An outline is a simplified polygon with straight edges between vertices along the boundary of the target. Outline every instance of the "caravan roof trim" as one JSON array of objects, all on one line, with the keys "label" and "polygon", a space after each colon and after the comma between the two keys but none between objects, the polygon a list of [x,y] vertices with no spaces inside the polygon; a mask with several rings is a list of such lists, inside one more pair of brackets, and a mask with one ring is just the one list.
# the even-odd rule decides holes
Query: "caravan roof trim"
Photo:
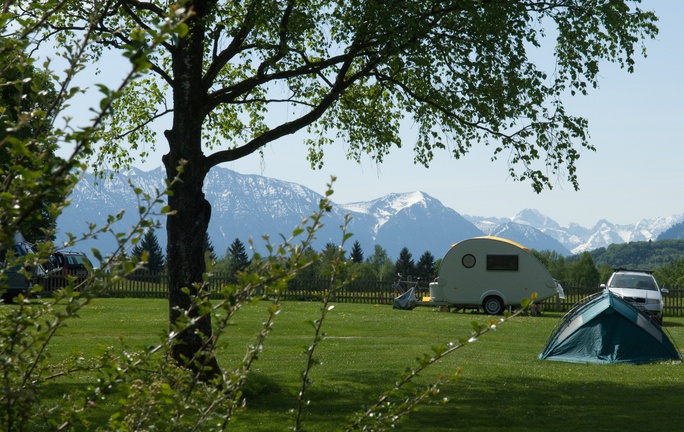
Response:
[{"label": "caravan roof trim", "polygon": [[489,236],[474,237],[477,238],[485,238],[494,240],[510,244],[526,251],[529,252],[528,248],[514,241],[504,238],[489,235]]}]

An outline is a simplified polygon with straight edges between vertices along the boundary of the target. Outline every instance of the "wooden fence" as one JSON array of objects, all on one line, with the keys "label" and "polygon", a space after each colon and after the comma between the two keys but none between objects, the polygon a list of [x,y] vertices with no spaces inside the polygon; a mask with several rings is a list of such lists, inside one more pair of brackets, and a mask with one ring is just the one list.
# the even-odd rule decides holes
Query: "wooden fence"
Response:
[{"label": "wooden fence", "polygon": [[[397,281],[355,281],[335,291],[332,295],[332,301],[340,303],[362,303],[392,305],[396,292],[394,286]],[[153,298],[167,298],[168,292],[168,276],[164,274],[154,275],[139,274],[110,286],[106,286],[102,295],[112,297]],[[312,279],[294,279],[289,282],[287,291],[283,295],[284,300],[305,301],[316,301],[328,290],[329,282],[328,278],[314,278]],[[582,299],[601,290],[597,287],[564,286],[565,299],[554,297],[540,302],[542,310],[551,311],[565,312]],[[664,294],[664,316],[684,316],[684,288],[669,288],[669,293]],[[212,297],[218,298],[222,287],[229,283],[228,277],[221,275],[214,275],[209,278],[208,289]],[[63,285],[65,281],[57,277],[44,282],[44,291],[49,292]],[[429,296],[426,282],[419,285],[419,296]],[[414,286],[409,282],[402,282],[405,286]]]},{"label": "wooden fence", "polygon": [[[565,299],[561,299],[557,296],[540,302],[542,306],[543,310],[567,312],[570,309],[584,298],[590,295],[600,292],[601,288],[588,287],[564,286]],[[684,316],[684,289],[680,288],[669,288],[667,293],[662,294],[664,303],[663,312],[664,316]]]}]

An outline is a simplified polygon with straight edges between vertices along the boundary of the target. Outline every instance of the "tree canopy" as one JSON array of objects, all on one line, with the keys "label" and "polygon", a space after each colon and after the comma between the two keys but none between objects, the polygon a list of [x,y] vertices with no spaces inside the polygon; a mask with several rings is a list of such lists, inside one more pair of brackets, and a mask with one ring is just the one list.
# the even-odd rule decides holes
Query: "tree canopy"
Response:
[{"label": "tree canopy", "polygon": [[[153,122],[170,115],[165,136],[168,150],[163,159],[169,180],[182,173],[182,181],[173,184],[168,203],[174,214],[167,220],[170,317],[172,324],[192,307],[192,295],[205,270],[203,241],[212,211],[201,189],[210,168],[252,154],[294,132],[307,129],[308,158],[313,168],[322,166],[326,145],[344,140],[348,158],[357,159],[369,154],[377,163],[402,143],[399,130],[404,120],[415,123],[419,136],[412,144],[416,162],[428,166],[436,151],[447,150],[458,160],[474,145],[492,145],[492,157],[507,156],[512,178],[530,181],[536,191],[552,186],[557,176],[564,176],[577,188],[576,162],[583,149],[593,149],[587,138],[587,121],[566,111],[562,98],[597,86],[601,61],[613,61],[631,71],[643,39],[656,36],[655,14],[638,9],[631,1],[586,0],[569,4],[540,1],[481,2],[447,1],[289,1],[255,0],[232,2],[213,0],[184,2],[119,0],[97,3],[66,0],[50,20],[47,34],[64,46],[72,46],[71,35],[93,34],[92,57],[99,58],[105,50],[118,50],[150,73],[122,90],[113,104],[107,130],[100,135],[105,146],[94,154],[100,163],[122,168],[133,161],[137,152],[156,142]],[[209,317],[197,320],[197,327],[181,334],[175,358],[190,358],[201,346],[197,334],[211,335]],[[185,22],[171,38],[155,39],[162,24],[179,18]],[[550,43],[554,59],[545,70],[537,61]],[[142,54],[154,39],[158,49],[150,55]],[[21,14],[32,15],[28,7]]]},{"label": "tree canopy", "polygon": [[434,257],[430,251],[426,251],[421,256],[416,266],[416,276],[420,277],[423,281],[427,282],[431,282],[437,275],[437,270],[435,261]]},{"label": "tree canopy", "polygon": [[[25,51],[25,44],[7,37],[0,45],[0,128],[0,184],[6,185],[12,183],[14,177],[24,175],[30,171],[37,171],[40,166],[51,160],[55,160],[54,152],[56,148],[55,137],[51,136],[54,117],[54,106],[58,100],[54,82],[48,73],[34,66],[34,61]],[[49,205],[63,201],[64,194],[45,187],[46,193],[35,203],[36,209],[27,213],[17,228],[31,242],[53,238],[48,232],[55,222],[55,216],[49,209]],[[22,145],[26,150],[17,151]]]},{"label": "tree canopy", "polygon": [[250,262],[250,260],[245,247],[241,240],[240,241],[237,237],[231,244],[226,253],[226,257],[228,260],[228,270],[230,275],[234,278],[237,273],[246,270]]},{"label": "tree canopy", "polygon": [[607,264],[614,268],[621,267],[645,270],[654,270],[673,261],[684,259],[684,240],[661,240],[657,241],[648,241],[630,242],[619,244],[613,244],[605,248],[600,248],[590,252],[597,265]]},{"label": "tree canopy", "polygon": [[350,258],[353,263],[363,263],[364,259],[363,250],[359,242],[355,241],[353,244],[350,254]]},{"label": "tree canopy", "polygon": [[[629,6],[633,2],[589,0],[570,5],[533,1],[507,2],[428,2],[406,1],[296,2],[252,1],[238,3],[215,1],[182,3],[192,11],[187,36],[165,43],[157,54],[149,58],[151,74],[126,90],[126,97],[119,100],[106,141],[106,151],[97,154],[104,158],[119,157],[122,136],[134,150],[143,142],[152,142],[155,131],[149,127],[158,117],[193,115],[199,123],[204,146],[193,150],[199,153],[209,150],[201,159],[204,169],[262,150],[264,145],[306,127],[311,133],[309,158],[313,166],[322,166],[325,146],[338,138],[345,140],[350,158],[371,154],[378,161],[403,142],[398,132],[402,119],[409,118],[419,126],[419,136],[414,145],[416,162],[428,166],[437,149],[448,149],[458,159],[475,143],[492,144],[494,155],[509,154],[512,177],[531,180],[536,191],[554,183],[550,175],[566,172],[568,180],[577,186],[575,163],[582,148],[592,148],[587,139],[587,122],[566,112],[561,98],[568,93],[584,93],[598,83],[600,60],[614,61],[631,71],[641,38],[655,36],[654,14]],[[116,47],[135,44],[118,29],[165,19],[167,2],[154,1],[143,3],[122,0],[108,3],[100,27],[103,46]],[[555,61],[547,71],[537,63],[540,49],[554,50]],[[76,17],[90,10],[77,3]],[[187,97],[188,107],[177,106]],[[275,112],[288,113],[280,118]]]},{"label": "tree canopy", "polygon": [[595,287],[599,287],[600,275],[598,269],[597,269],[590,253],[588,252],[584,252],[579,256],[579,260],[571,267],[569,277],[572,282],[582,286]]},{"label": "tree canopy", "polygon": [[405,277],[409,277],[413,278],[417,276],[416,273],[416,266],[411,253],[407,247],[405,247],[400,250],[399,256],[395,263],[395,272]]}]

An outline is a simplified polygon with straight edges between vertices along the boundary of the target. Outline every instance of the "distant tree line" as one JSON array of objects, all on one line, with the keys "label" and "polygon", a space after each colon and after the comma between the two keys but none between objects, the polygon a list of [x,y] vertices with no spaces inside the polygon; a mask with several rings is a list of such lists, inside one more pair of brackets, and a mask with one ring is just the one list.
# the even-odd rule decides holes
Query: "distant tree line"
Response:
[{"label": "distant tree line", "polygon": [[565,257],[555,252],[533,252],[547,268],[555,278],[569,284],[587,286],[596,286],[607,281],[614,269],[621,268],[652,271],[661,286],[668,287],[677,287],[684,286],[684,240],[661,240],[659,241],[646,241],[617,244],[572,256]]},{"label": "distant tree line", "polygon": [[679,259],[684,259],[684,240],[668,239],[669,240],[630,242],[621,244],[613,244],[605,248],[601,248],[591,251],[592,257],[597,265],[608,264],[614,267],[622,267],[651,270],[655,270],[672,262]]},{"label": "distant tree line", "polygon": [[[366,255],[359,242],[355,241],[349,251],[342,251],[348,262],[346,269],[337,276],[344,277],[355,275],[356,280],[395,280],[400,274],[403,279],[419,280],[427,282],[432,280],[436,277],[440,260],[436,260],[430,251],[424,252],[416,262],[407,246],[402,249],[397,260],[392,260],[385,249],[379,245],[375,245],[373,251],[370,255]],[[212,267],[214,272],[228,274],[230,278],[235,278],[236,273],[249,268],[252,258],[248,256],[247,250],[243,242],[236,238],[227,250],[224,256],[215,260]],[[320,252],[310,248],[304,253],[312,257],[320,253],[320,258],[312,265],[299,272],[296,278],[301,279],[309,279],[329,275],[331,270],[331,263],[337,251],[338,246],[329,242]]]},{"label": "distant tree line", "polygon": [[[684,286],[684,240],[663,240],[617,244],[568,257],[553,251],[531,251],[545,266],[554,278],[568,285],[594,287],[606,282],[615,268],[624,268],[653,271],[660,285],[669,287]],[[426,283],[437,278],[441,258],[436,260],[430,251],[425,251],[416,261],[408,248],[404,246],[396,260],[392,260],[382,246],[376,244],[370,256],[366,254],[357,240],[348,251],[342,251],[350,263],[341,277],[354,274],[357,280],[395,280],[400,274],[403,279],[419,280]],[[223,256],[217,257],[208,235],[205,239],[205,257],[213,272],[225,274],[235,282],[237,273],[248,269],[253,262],[245,244],[237,237],[230,245]],[[165,270],[165,258],[154,231],[149,229],[132,251],[132,256],[146,261],[146,267],[149,272],[155,274]],[[330,265],[338,246],[330,243],[318,252],[310,248],[306,253],[312,257],[321,252],[321,256],[314,264],[299,272],[297,278],[304,279],[316,278],[330,273]]]}]

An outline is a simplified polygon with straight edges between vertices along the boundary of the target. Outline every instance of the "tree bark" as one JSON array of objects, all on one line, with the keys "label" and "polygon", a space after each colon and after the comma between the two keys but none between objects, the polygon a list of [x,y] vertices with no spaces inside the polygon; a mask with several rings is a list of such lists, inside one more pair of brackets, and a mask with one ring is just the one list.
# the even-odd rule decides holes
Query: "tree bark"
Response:
[{"label": "tree bark", "polygon": [[[205,270],[204,241],[211,215],[211,208],[202,191],[203,184],[206,173],[201,164],[189,159],[180,177],[181,181],[175,183],[172,189],[173,194],[169,198],[169,204],[174,213],[167,218],[167,233],[168,237],[167,258],[169,277],[169,318],[172,331],[184,314],[195,320],[199,315],[192,297],[198,294]],[[202,353],[206,339],[212,336],[211,319],[209,314],[198,319],[196,323],[184,329],[177,337],[179,344],[175,345],[172,352],[175,360],[201,373],[204,379],[212,378],[221,372],[215,358],[209,353]],[[180,161],[180,157],[168,157],[166,164],[167,175],[170,181],[176,174],[176,166]],[[170,146],[184,139],[175,134],[176,129],[166,133]],[[196,358],[197,362],[188,364],[188,359]],[[184,287],[188,289],[189,295],[184,291]]]},{"label": "tree bark", "polygon": [[[174,112],[172,128],[165,132],[170,151],[163,157],[168,180],[176,178],[178,165],[185,160],[185,165],[179,181],[174,184],[167,202],[174,213],[167,218],[167,233],[168,237],[167,258],[169,273],[169,317],[172,332],[183,314],[196,321],[177,335],[178,344],[173,347],[172,353],[175,360],[200,374],[203,379],[211,379],[221,373],[213,353],[204,351],[206,341],[212,334],[210,314],[200,318],[192,297],[197,294],[202,283],[205,270],[204,241],[211,215],[211,208],[202,191],[204,180],[208,171],[202,149],[202,126],[204,118],[202,109],[206,96],[206,90],[202,84],[203,40],[205,30],[200,10],[196,8],[197,13],[188,23],[189,31],[186,37],[180,38],[172,56]],[[190,295],[185,293],[183,289],[188,289]],[[194,363],[187,362],[194,358]]]}]

